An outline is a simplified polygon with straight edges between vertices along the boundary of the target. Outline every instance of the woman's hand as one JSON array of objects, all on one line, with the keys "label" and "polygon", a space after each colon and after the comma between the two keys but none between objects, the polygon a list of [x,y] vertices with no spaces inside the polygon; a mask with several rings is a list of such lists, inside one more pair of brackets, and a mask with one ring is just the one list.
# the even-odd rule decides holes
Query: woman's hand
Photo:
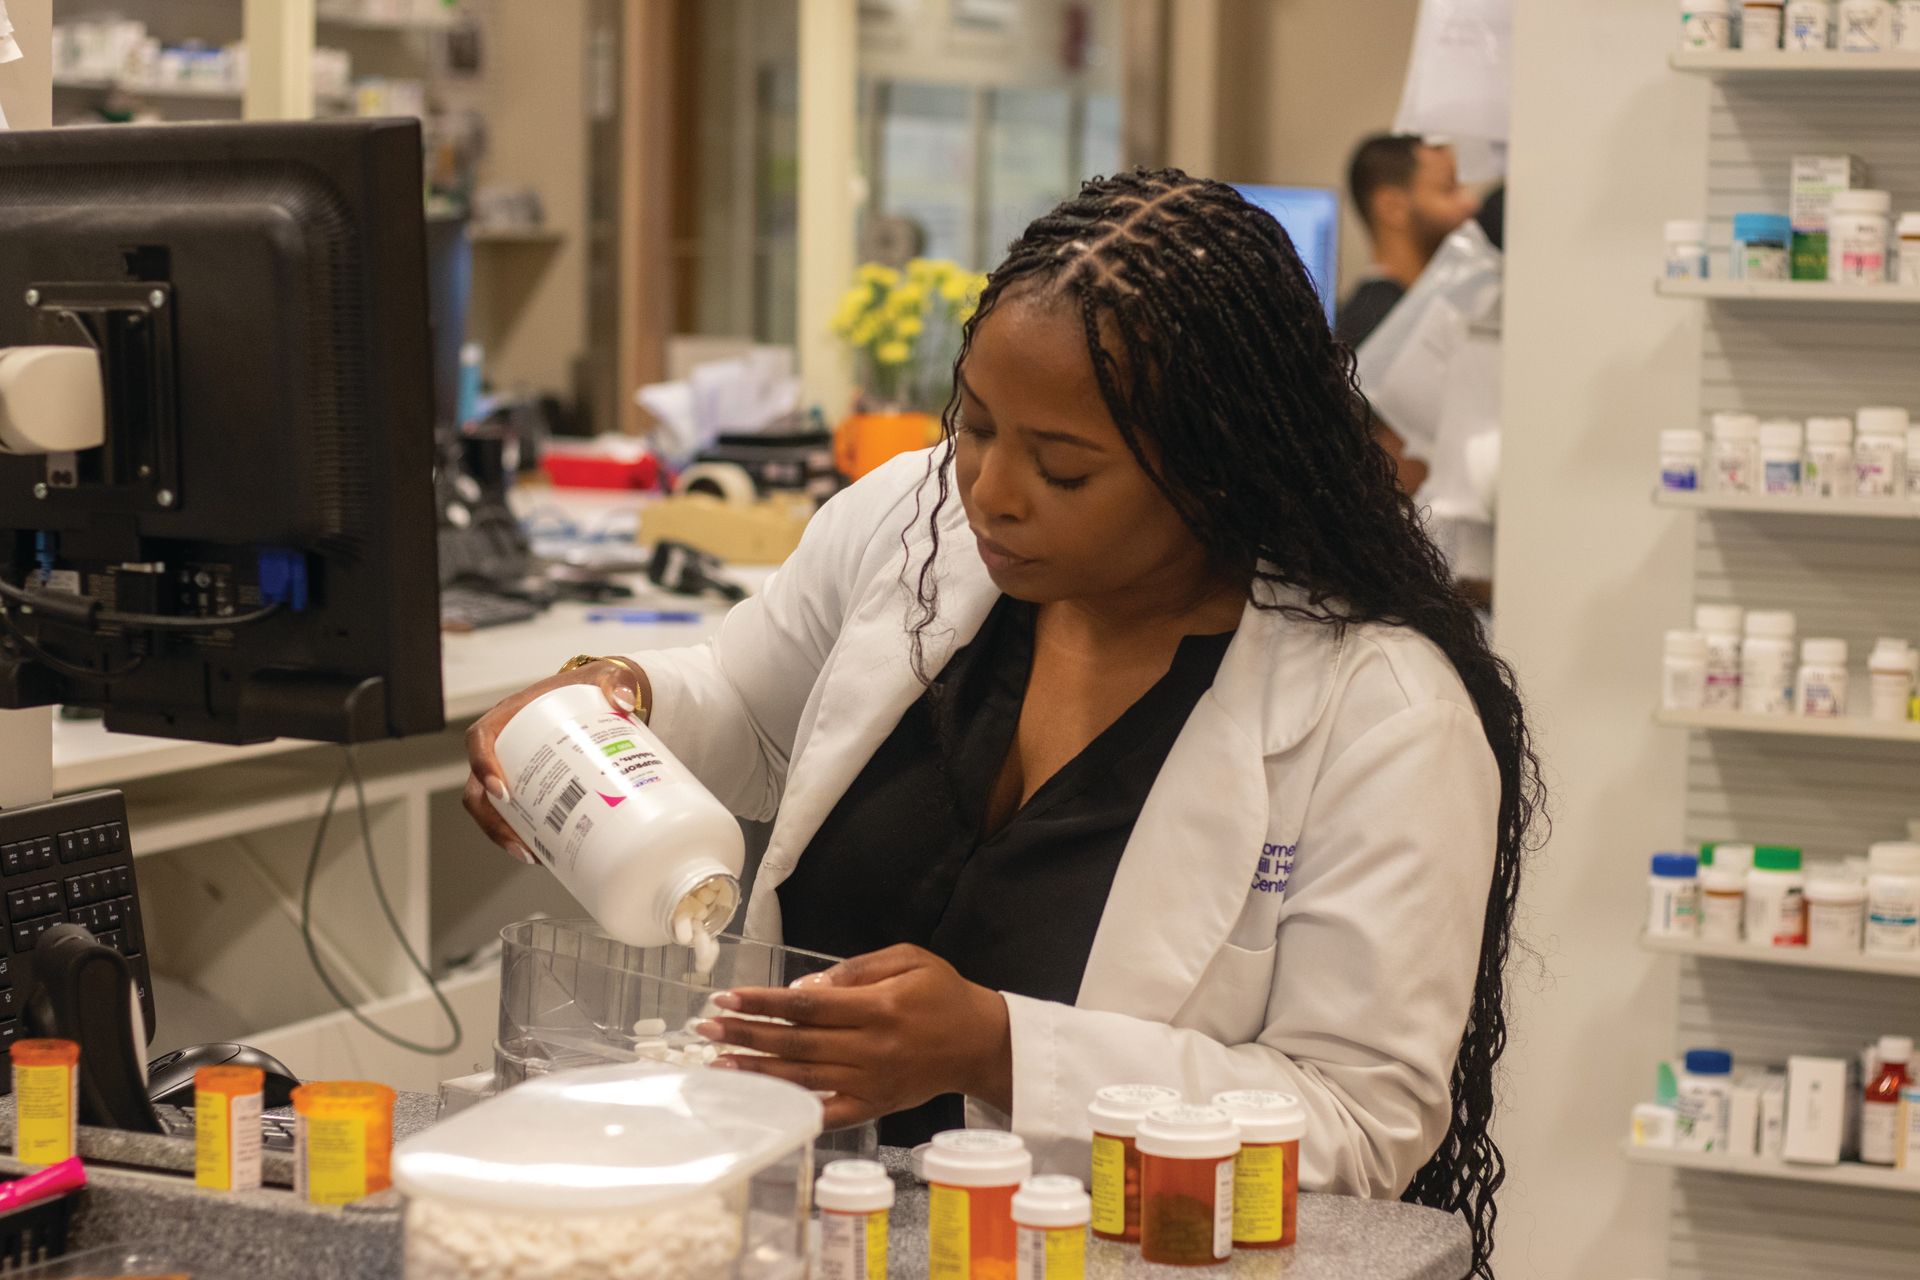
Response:
[{"label": "woman's hand", "polygon": [[944,1093],[961,1093],[1008,1112],[1012,1105],[1012,1058],[1007,1007],[999,993],[966,981],[945,961],[919,947],[903,945],[848,960],[789,989],[740,989],[715,995],[713,1003],[730,1012],[783,1019],[792,1027],[727,1017],[700,1025],[699,1033],[721,1044],[764,1052],[771,1058],[728,1054],[715,1064],[775,1077],[834,1096],[826,1101],[826,1127],[842,1128],[916,1106]]},{"label": "woman's hand", "polygon": [[598,685],[614,708],[630,714],[640,702],[651,703],[650,688],[641,699],[645,674],[629,663],[603,660],[555,675],[503,700],[475,721],[465,736],[470,769],[462,804],[489,839],[526,864],[536,861],[488,798],[506,799],[507,789],[495,750],[497,738],[508,721],[528,703],[555,689],[578,684]]}]

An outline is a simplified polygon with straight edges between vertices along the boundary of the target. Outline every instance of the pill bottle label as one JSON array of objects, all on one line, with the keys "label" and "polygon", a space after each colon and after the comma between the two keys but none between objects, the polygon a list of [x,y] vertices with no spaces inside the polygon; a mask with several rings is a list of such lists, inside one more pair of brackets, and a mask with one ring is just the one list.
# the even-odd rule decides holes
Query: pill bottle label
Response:
[{"label": "pill bottle label", "polygon": [[930,1280],[971,1280],[971,1206],[969,1193],[964,1189],[934,1184],[930,1189],[929,1215]]},{"label": "pill bottle label", "polygon": [[1732,942],[1740,940],[1745,895],[1704,893],[1701,900],[1700,935],[1703,940]]},{"label": "pill bottle label", "polygon": [[1804,946],[1806,941],[1806,908],[1803,891],[1797,886],[1765,892],[1749,892],[1747,896],[1746,928],[1748,941],[1760,945],[1787,946]]},{"label": "pill bottle label", "polygon": [[1680,280],[1699,280],[1708,278],[1708,254],[1703,250],[1696,252],[1671,252],[1667,258],[1666,267],[1666,278]]},{"label": "pill bottle label", "polygon": [[1830,498],[1850,495],[1855,480],[1852,451],[1848,446],[1811,446],[1808,451],[1803,481],[1803,491],[1811,496]]},{"label": "pill bottle label", "polygon": [[1742,48],[1752,50],[1775,49],[1780,48],[1783,22],[1783,10],[1778,6],[1759,8],[1748,4],[1743,11]]},{"label": "pill bottle label", "polygon": [[1882,283],[1887,279],[1885,242],[1872,236],[1839,236],[1830,251],[1835,280],[1851,283]]},{"label": "pill bottle label", "polygon": [[1702,663],[1669,661],[1663,667],[1662,706],[1668,710],[1686,710],[1699,709],[1705,705],[1706,691],[1706,676]]},{"label": "pill bottle label", "polygon": [[1801,463],[1798,459],[1785,461],[1769,461],[1764,464],[1764,491],[1771,495],[1793,495],[1801,492]]},{"label": "pill bottle label", "polygon": [[1837,682],[1832,672],[1803,671],[1801,679],[1801,714],[1810,717],[1836,718],[1844,714],[1845,691],[1844,672]]},{"label": "pill bottle label", "polygon": [[1242,1149],[1235,1168],[1233,1241],[1242,1244],[1277,1243],[1285,1234],[1285,1190],[1288,1154],[1298,1146],[1290,1143],[1247,1146]]},{"label": "pill bottle label", "polygon": [[1908,953],[1920,951],[1920,894],[1895,892],[1876,885],[1870,897],[1866,928],[1865,949],[1879,953]]},{"label": "pill bottle label", "polygon": [[261,1120],[263,1100],[260,1094],[232,1095],[212,1089],[196,1092],[195,1129],[196,1185],[213,1190],[258,1190],[262,1182]]},{"label": "pill bottle label", "polygon": [[43,1166],[58,1163],[77,1154],[76,1132],[77,1116],[77,1069],[63,1065],[27,1066],[15,1064],[13,1071],[17,1114],[15,1156],[23,1164]]},{"label": "pill bottle label", "polygon": [[1699,928],[1699,891],[1697,881],[1666,877],[1651,877],[1648,932],[1657,936],[1696,936]]},{"label": "pill bottle label", "polygon": [[1020,1227],[1016,1259],[1016,1280],[1084,1280],[1086,1269],[1086,1231],[1081,1228],[1047,1229]]},{"label": "pill bottle label", "polygon": [[318,1205],[345,1205],[367,1195],[366,1160],[366,1119],[359,1116],[309,1116],[296,1114],[296,1149],[295,1156],[296,1196]]},{"label": "pill bottle label", "polygon": [[1856,494],[1861,497],[1895,497],[1904,491],[1904,442],[1889,441],[1885,444],[1863,442],[1856,446]]},{"label": "pill bottle label", "polygon": [[1697,491],[1699,487],[1699,466],[1694,460],[1663,460],[1660,480],[1663,490],[1671,492],[1688,492]]},{"label": "pill bottle label", "polygon": [[854,1214],[823,1211],[820,1217],[821,1242],[817,1280],[886,1280],[888,1215],[884,1212]]},{"label": "pill bottle label", "polygon": [[1686,11],[1682,18],[1682,48],[1690,50],[1722,50],[1731,47],[1731,16],[1724,12],[1698,12]]},{"label": "pill bottle label", "polygon": [[1092,1229],[1106,1236],[1120,1237],[1126,1233],[1126,1158],[1124,1143],[1120,1139],[1097,1134],[1092,1141],[1091,1177]]},{"label": "pill bottle label", "polygon": [[1230,1257],[1232,1250],[1234,1207],[1234,1159],[1230,1158],[1220,1162],[1216,1169],[1214,1238],[1213,1253],[1218,1260]]},{"label": "pill bottle label", "polygon": [[1855,953],[1862,949],[1863,935],[1863,914],[1860,905],[1808,903],[1808,947]]},{"label": "pill bottle label", "polygon": [[1899,1104],[1892,1102],[1866,1102],[1861,1107],[1860,1158],[1864,1164],[1894,1165],[1896,1156],[1896,1142],[1898,1134]]}]

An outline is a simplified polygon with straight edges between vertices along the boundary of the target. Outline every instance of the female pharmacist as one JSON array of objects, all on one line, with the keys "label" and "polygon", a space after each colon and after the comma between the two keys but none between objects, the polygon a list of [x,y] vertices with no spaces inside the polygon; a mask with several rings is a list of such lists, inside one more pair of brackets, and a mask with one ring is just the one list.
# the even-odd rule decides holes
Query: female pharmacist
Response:
[{"label": "female pharmacist", "polygon": [[1279,225],[1226,186],[1168,170],[1098,180],[1030,226],[992,277],[965,335],[941,449],[897,459],[827,504],[764,593],[734,608],[711,645],[581,665],[502,703],[473,727],[467,807],[498,843],[515,845],[484,793],[505,793],[492,742],[517,708],[560,683],[597,681],[616,704],[637,709],[709,787],[743,817],[775,822],[746,917],[750,935],[855,959],[808,989],[729,993],[723,1008],[791,1020],[792,1028],[727,1018],[709,1028],[726,1044],[773,1054],[720,1061],[832,1093],[830,1125],[886,1116],[884,1140],[904,1144],[970,1120],[1021,1132],[1045,1165],[1084,1162],[1091,1094],[1111,1082],[1162,1082],[1198,1099],[1228,1088],[1269,1087],[1299,1094],[1310,1114],[1302,1183],[1350,1193],[1413,1197],[1467,1215],[1484,1254],[1501,1163],[1489,1134],[1494,1066],[1504,1043],[1503,974],[1523,853],[1539,790],[1519,696],[1370,435],[1367,412],[1307,274]]}]

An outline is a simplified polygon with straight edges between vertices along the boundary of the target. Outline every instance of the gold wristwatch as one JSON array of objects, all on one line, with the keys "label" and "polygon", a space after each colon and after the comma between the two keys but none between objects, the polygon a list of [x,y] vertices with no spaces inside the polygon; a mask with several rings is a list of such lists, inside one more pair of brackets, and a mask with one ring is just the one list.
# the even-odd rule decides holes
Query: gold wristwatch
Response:
[{"label": "gold wristwatch", "polygon": [[[644,698],[648,688],[642,669],[635,661],[622,655],[599,655],[579,654],[567,660],[559,670],[559,674],[564,674],[601,661],[611,662],[627,668],[635,678],[636,692]],[[636,707],[636,713],[644,723],[650,719],[650,700],[644,700]]]}]

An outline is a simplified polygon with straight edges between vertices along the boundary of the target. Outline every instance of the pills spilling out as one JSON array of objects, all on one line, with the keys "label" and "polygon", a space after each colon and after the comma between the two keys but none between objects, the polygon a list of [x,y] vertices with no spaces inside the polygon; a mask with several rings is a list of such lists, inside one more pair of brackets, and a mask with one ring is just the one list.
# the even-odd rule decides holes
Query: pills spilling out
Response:
[{"label": "pills spilling out", "polygon": [[421,1198],[408,1205],[404,1266],[408,1280],[561,1280],[566,1277],[603,1277],[607,1280],[698,1280],[729,1273],[740,1251],[743,1221],[719,1196],[675,1203],[671,1212],[567,1215],[517,1214],[469,1210]]},{"label": "pills spilling out", "polygon": [[693,948],[696,972],[702,975],[711,974],[718,958],[718,939],[710,922],[716,915],[731,915],[733,891],[725,880],[710,880],[690,893],[677,904],[673,913],[672,924],[674,940],[680,945]]}]

